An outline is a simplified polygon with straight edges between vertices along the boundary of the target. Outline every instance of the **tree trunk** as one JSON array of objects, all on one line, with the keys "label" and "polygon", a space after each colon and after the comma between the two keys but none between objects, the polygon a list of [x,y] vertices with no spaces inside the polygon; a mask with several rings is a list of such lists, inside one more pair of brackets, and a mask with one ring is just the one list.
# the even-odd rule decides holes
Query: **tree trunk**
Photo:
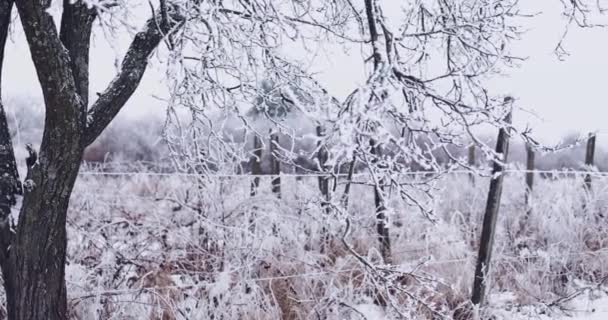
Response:
[{"label": "tree trunk", "polygon": [[[33,168],[32,173],[26,183],[26,189],[21,215],[24,219],[19,222],[16,241],[10,251],[9,259],[10,264],[4,271],[8,300],[9,319],[67,319],[67,307],[65,279],[65,265],[67,241],[65,224],[70,195],[78,172],[78,166],[67,166],[61,173],[51,178],[44,179],[39,169]],[[34,185],[31,191],[27,191],[32,185],[32,180]]]},{"label": "tree trunk", "polygon": [[20,1],[15,3],[20,15],[38,77],[42,87],[46,110],[45,122],[39,158],[37,162],[31,148],[28,163],[28,173],[24,184],[24,197],[14,241],[9,248],[7,265],[3,273],[5,279],[9,279],[8,289],[9,303],[8,307],[10,319],[67,319],[66,291],[64,279],[67,241],[66,234],[66,217],[70,197],[78,172],[84,148],[84,133],[86,129],[86,107],[79,95],[71,68],[70,57],[58,39],[57,31],[52,17],[37,3],[29,1]]},{"label": "tree trunk", "polygon": [[[68,318],[65,277],[66,245],[66,217],[70,198],[78,173],[84,150],[108,125],[135,91],[147,66],[148,57],[171,29],[181,23],[184,17],[173,11],[170,25],[158,26],[159,16],[154,16],[148,20],[143,31],[136,34],[123,60],[122,66],[115,78],[89,109],[88,104],[88,56],[91,28],[95,13],[82,2],[63,1],[64,8],[60,33],[58,32],[53,18],[48,11],[51,1],[22,0],[15,2],[42,90],[46,113],[39,160],[30,146],[28,162],[28,173],[23,185],[24,196],[16,231],[11,227],[10,210],[19,187],[14,155],[4,109],[0,108],[0,199],[7,200],[0,203],[0,263],[7,298],[8,320],[34,320],[39,319],[62,320]],[[3,53],[13,0],[0,0],[0,67],[3,60]]]},{"label": "tree trunk", "polygon": [[[19,179],[12,143],[4,106],[0,99],[0,251],[0,265],[4,282],[4,287],[6,294],[8,315],[2,314],[3,317],[8,317],[13,318],[12,313],[15,303],[14,292],[15,284],[11,273],[12,267],[11,261],[9,258],[9,248],[12,243],[14,238],[14,234],[11,229],[13,225],[11,214],[11,209],[16,203],[16,195],[20,193],[21,189]],[[5,0],[0,0],[0,81],[4,57],[4,51],[12,9],[13,1]]]},{"label": "tree trunk", "polygon": [[[381,178],[377,185],[375,185],[374,192],[374,200],[376,212],[376,225],[378,240],[380,244],[380,251],[385,264],[392,264],[391,245],[389,228],[388,223],[388,217],[386,216],[387,210],[385,200],[385,179]],[[377,158],[377,161],[382,158],[383,154],[381,146],[377,144],[373,138],[370,142],[372,154]]]}]

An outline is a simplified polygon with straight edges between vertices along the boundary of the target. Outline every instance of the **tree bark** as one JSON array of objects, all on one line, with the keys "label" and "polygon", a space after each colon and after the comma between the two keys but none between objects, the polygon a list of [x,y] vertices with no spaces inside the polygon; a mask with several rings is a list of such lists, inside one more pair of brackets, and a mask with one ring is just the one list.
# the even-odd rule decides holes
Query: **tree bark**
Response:
[{"label": "tree bark", "polygon": [[[387,223],[386,209],[386,205],[384,197],[384,186],[385,182],[382,178],[375,187],[374,191],[376,214],[376,226],[381,253],[385,264],[392,264],[391,250],[390,235]],[[379,46],[379,33],[377,28],[376,11],[376,2],[373,0],[365,0],[365,8],[373,54],[374,72],[377,72],[380,66],[383,62]],[[371,152],[378,162],[382,157],[382,145],[374,139],[370,139]],[[383,95],[380,99],[386,99]],[[388,46],[388,40],[386,44]]]},{"label": "tree bark", "polygon": [[[376,227],[378,239],[380,246],[380,251],[385,264],[392,264],[391,245],[389,228],[388,223],[387,210],[385,200],[385,187],[386,181],[382,177],[374,189],[374,199],[376,214]],[[383,157],[383,151],[380,145],[378,144],[372,139],[370,142],[372,153],[378,160]]]},{"label": "tree bark", "polygon": [[77,91],[82,101],[84,107],[88,107],[89,96],[89,61],[90,39],[92,31],[92,26],[96,16],[96,12],[85,3],[80,1],[63,0],[63,10],[61,22],[60,37],[61,42],[68,51],[72,73],[77,87]]},{"label": "tree bark", "polygon": [[[11,216],[11,209],[16,203],[16,196],[22,192],[9,129],[4,106],[0,98],[0,267],[2,271],[4,286],[6,293],[8,309],[11,310],[10,306],[14,304],[14,296],[13,294],[15,285],[13,279],[10,275],[11,264],[9,262],[9,247],[14,238],[14,234],[11,229],[12,225]],[[4,58],[4,51],[13,4],[13,0],[0,0],[0,95],[1,97],[1,77]],[[1,315],[4,317],[10,316],[8,315]]]},{"label": "tree bark", "polygon": [[[171,22],[159,27],[155,22],[160,17],[153,17],[148,21],[144,30],[136,35],[123,60],[122,67],[118,74],[88,111],[89,50],[91,30],[95,14],[82,3],[65,0],[60,33],[48,11],[51,1],[33,0],[22,0],[15,2],[20,17],[43,94],[46,112],[43,136],[38,159],[32,155],[28,162],[28,172],[23,186],[24,196],[16,232],[10,229],[8,215],[14,202],[14,195],[18,190],[15,160],[4,110],[0,105],[0,141],[2,148],[0,154],[1,167],[0,174],[12,178],[0,180],[0,197],[9,200],[0,204],[2,219],[0,226],[0,261],[7,298],[8,319],[24,320],[39,319],[68,319],[65,278],[65,267],[67,240],[66,231],[66,220],[69,201],[78,173],[84,149],[91,144],[117,114],[136,89],[146,69],[149,55],[172,29],[181,24],[184,19],[173,10]],[[9,23],[12,0],[0,0],[0,38],[3,50]]]},{"label": "tree bark", "polygon": [[32,57],[42,88],[46,108],[45,125],[38,161],[30,165],[24,186],[24,197],[14,242],[11,246],[9,254],[9,265],[6,272],[13,282],[13,305],[8,305],[10,319],[67,319],[66,291],[64,278],[67,240],[65,224],[69,200],[78,172],[84,148],[83,134],[86,123],[86,107],[77,92],[75,80],[72,74],[70,58],[59,39],[52,16],[46,11],[51,2],[27,1],[17,1],[16,5],[20,15]]}]

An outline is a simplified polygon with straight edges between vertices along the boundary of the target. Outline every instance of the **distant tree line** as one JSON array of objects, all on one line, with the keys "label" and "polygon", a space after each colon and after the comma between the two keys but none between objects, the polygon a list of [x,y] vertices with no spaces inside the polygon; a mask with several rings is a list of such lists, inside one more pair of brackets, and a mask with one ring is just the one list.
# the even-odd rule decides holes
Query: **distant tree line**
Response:
[{"label": "distant tree line", "polygon": [[[150,115],[133,119],[126,117],[119,117],[86,151],[83,159],[91,165],[110,164],[134,164],[145,165],[152,170],[156,168],[166,168],[169,161],[169,157],[166,145],[162,139],[163,122],[160,116]],[[27,154],[25,145],[29,143],[37,145],[41,138],[44,119],[44,111],[42,107],[33,103],[31,99],[23,98],[14,98],[7,106],[8,121],[12,137],[15,142],[19,160],[25,159]],[[571,133],[564,136],[561,144],[574,146],[554,152],[537,155],[536,166],[538,170],[582,169],[584,165],[585,143],[575,144],[578,134]],[[317,170],[315,160],[304,156],[296,156],[291,166],[283,166],[283,172],[296,172],[303,173]],[[309,151],[315,148],[314,141],[310,139],[294,139],[284,135],[281,140],[282,147],[286,149],[303,150]],[[598,136],[595,159],[599,171],[608,171],[608,151],[602,141],[602,136]],[[524,144],[514,139],[510,153],[509,163],[525,163],[526,153]],[[270,154],[265,152],[261,162],[263,173],[270,173]],[[460,157],[467,157],[467,149],[451,147],[449,152]],[[481,157],[481,153],[477,152],[476,165],[480,167],[486,166],[489,162]],[[440,163],[448,164],[449,160],[445,154],[439,151],[435,155]],[[241,172],[251,172],[249,162],[241,161]],[[424,171],[422,167],[411,163],[412,171]],[[237,135],[238,128],[227,128],[228,134]],[[246,142],[249,148],[253,148],[253,142]],[[314,126],[310,125],[306,130],[313,130]],[[492,138],[488,136],[487,140],[491,143]],[[266,149],[269,141],[264,141]],[[261,122],[265,118],[259,117]]]}]

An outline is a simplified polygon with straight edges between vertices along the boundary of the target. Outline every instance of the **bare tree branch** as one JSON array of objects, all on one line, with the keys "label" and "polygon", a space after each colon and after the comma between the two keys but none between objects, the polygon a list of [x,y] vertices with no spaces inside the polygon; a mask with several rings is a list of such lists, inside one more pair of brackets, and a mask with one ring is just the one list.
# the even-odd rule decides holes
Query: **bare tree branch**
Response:
[{"label": "bare tree branch", "polygon": [[[47,109],[46,125],[61,126],[66,120],[72,122],[72,127],[70,131],[78,137],[77,133],[84,124],[84,119],[82,111],[82,101],[76,93],[76,86],[70,64],[70,57],[59,37],[53,18],[48,11],[51,1],[28,0],[15,2],[19,13],[30,49],[32,57],[42,89]],[[46,30],[41,33],[37,30]]]},{"label": "bare tree branch", "polygon": [[169,17],[167,23],[163,23],[159,24],[158,21],[162,21],[162,13],[158,13],[153,17],[148,20],[144,28],[141,32],[137,33],[128,50],[122,63],[121,69],[106,89],[99,97],[92,106],[88,113],[86,133],[85,134],[85,145],[92,143],[107,126],[111,121],[115,117],[137,88],[142,78],[147,67],[150,54],[154,51],[161,42],[165,36],[169,34],[175,28],[184,22],[185,17],[170,9],[169,6],[168,13]]},{"label": "bare tree branch", "polygon": [[[89,83],[89,56],[90,40],[93,23],[97,14],[94,8],[89,8],[83,1],[79,1],[63,0],[63,12],[61,21],[60,36],[60,40],[68,51],[70,59],[71,68],[78,91],[83,104],[83,108],[88,107]],[[86,112],[85,108],[82,112]]]}]

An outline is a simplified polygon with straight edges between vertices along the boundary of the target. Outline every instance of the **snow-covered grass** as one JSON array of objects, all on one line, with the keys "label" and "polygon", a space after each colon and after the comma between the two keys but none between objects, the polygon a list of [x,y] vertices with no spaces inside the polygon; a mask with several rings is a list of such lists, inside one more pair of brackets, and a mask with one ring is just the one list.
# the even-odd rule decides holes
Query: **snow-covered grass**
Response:
[{"label": "snow-covered grass", "polygon": [[[258,194],[250,197],[250,178],[245,176],[228,178],[140,175],[121,176],[82,175],[77,182],[68,219],[68,263],[66,271],[69,305],[73,319],[424,319],[439,318],[468,319],[475,313],[468,301],[488,181],[480,177],[473,185],[465,174],[442,177],[431,202],[437,221],[432,222],[414,208],[396,201],[390,219],[393,267],[382,266],[377,240],[372,188],[355,185],[351,193],[349,213],[335,211],[328,217],[322,207],[316,178],[282,177],[282,199],[270,193],[270,178],[264,178]],[[596,178],[592,196],[583,193],[581,177],[563,177],[557,180],[537,179],[530,214],[525,220],[523,175],[511,174],[506,179],[496,238],[490,286],[490,305],[479,312],[482,316],[509,319],[605,319],[607,298],[600,283],[608,274],[608,229],[604,226],[607,182]],[[347,218],[351,225],[348,236],[344,236]],[[328,244],[322,245],[323,234],[327,234]],[[335,198],[341,195],[340,184]]]}]

